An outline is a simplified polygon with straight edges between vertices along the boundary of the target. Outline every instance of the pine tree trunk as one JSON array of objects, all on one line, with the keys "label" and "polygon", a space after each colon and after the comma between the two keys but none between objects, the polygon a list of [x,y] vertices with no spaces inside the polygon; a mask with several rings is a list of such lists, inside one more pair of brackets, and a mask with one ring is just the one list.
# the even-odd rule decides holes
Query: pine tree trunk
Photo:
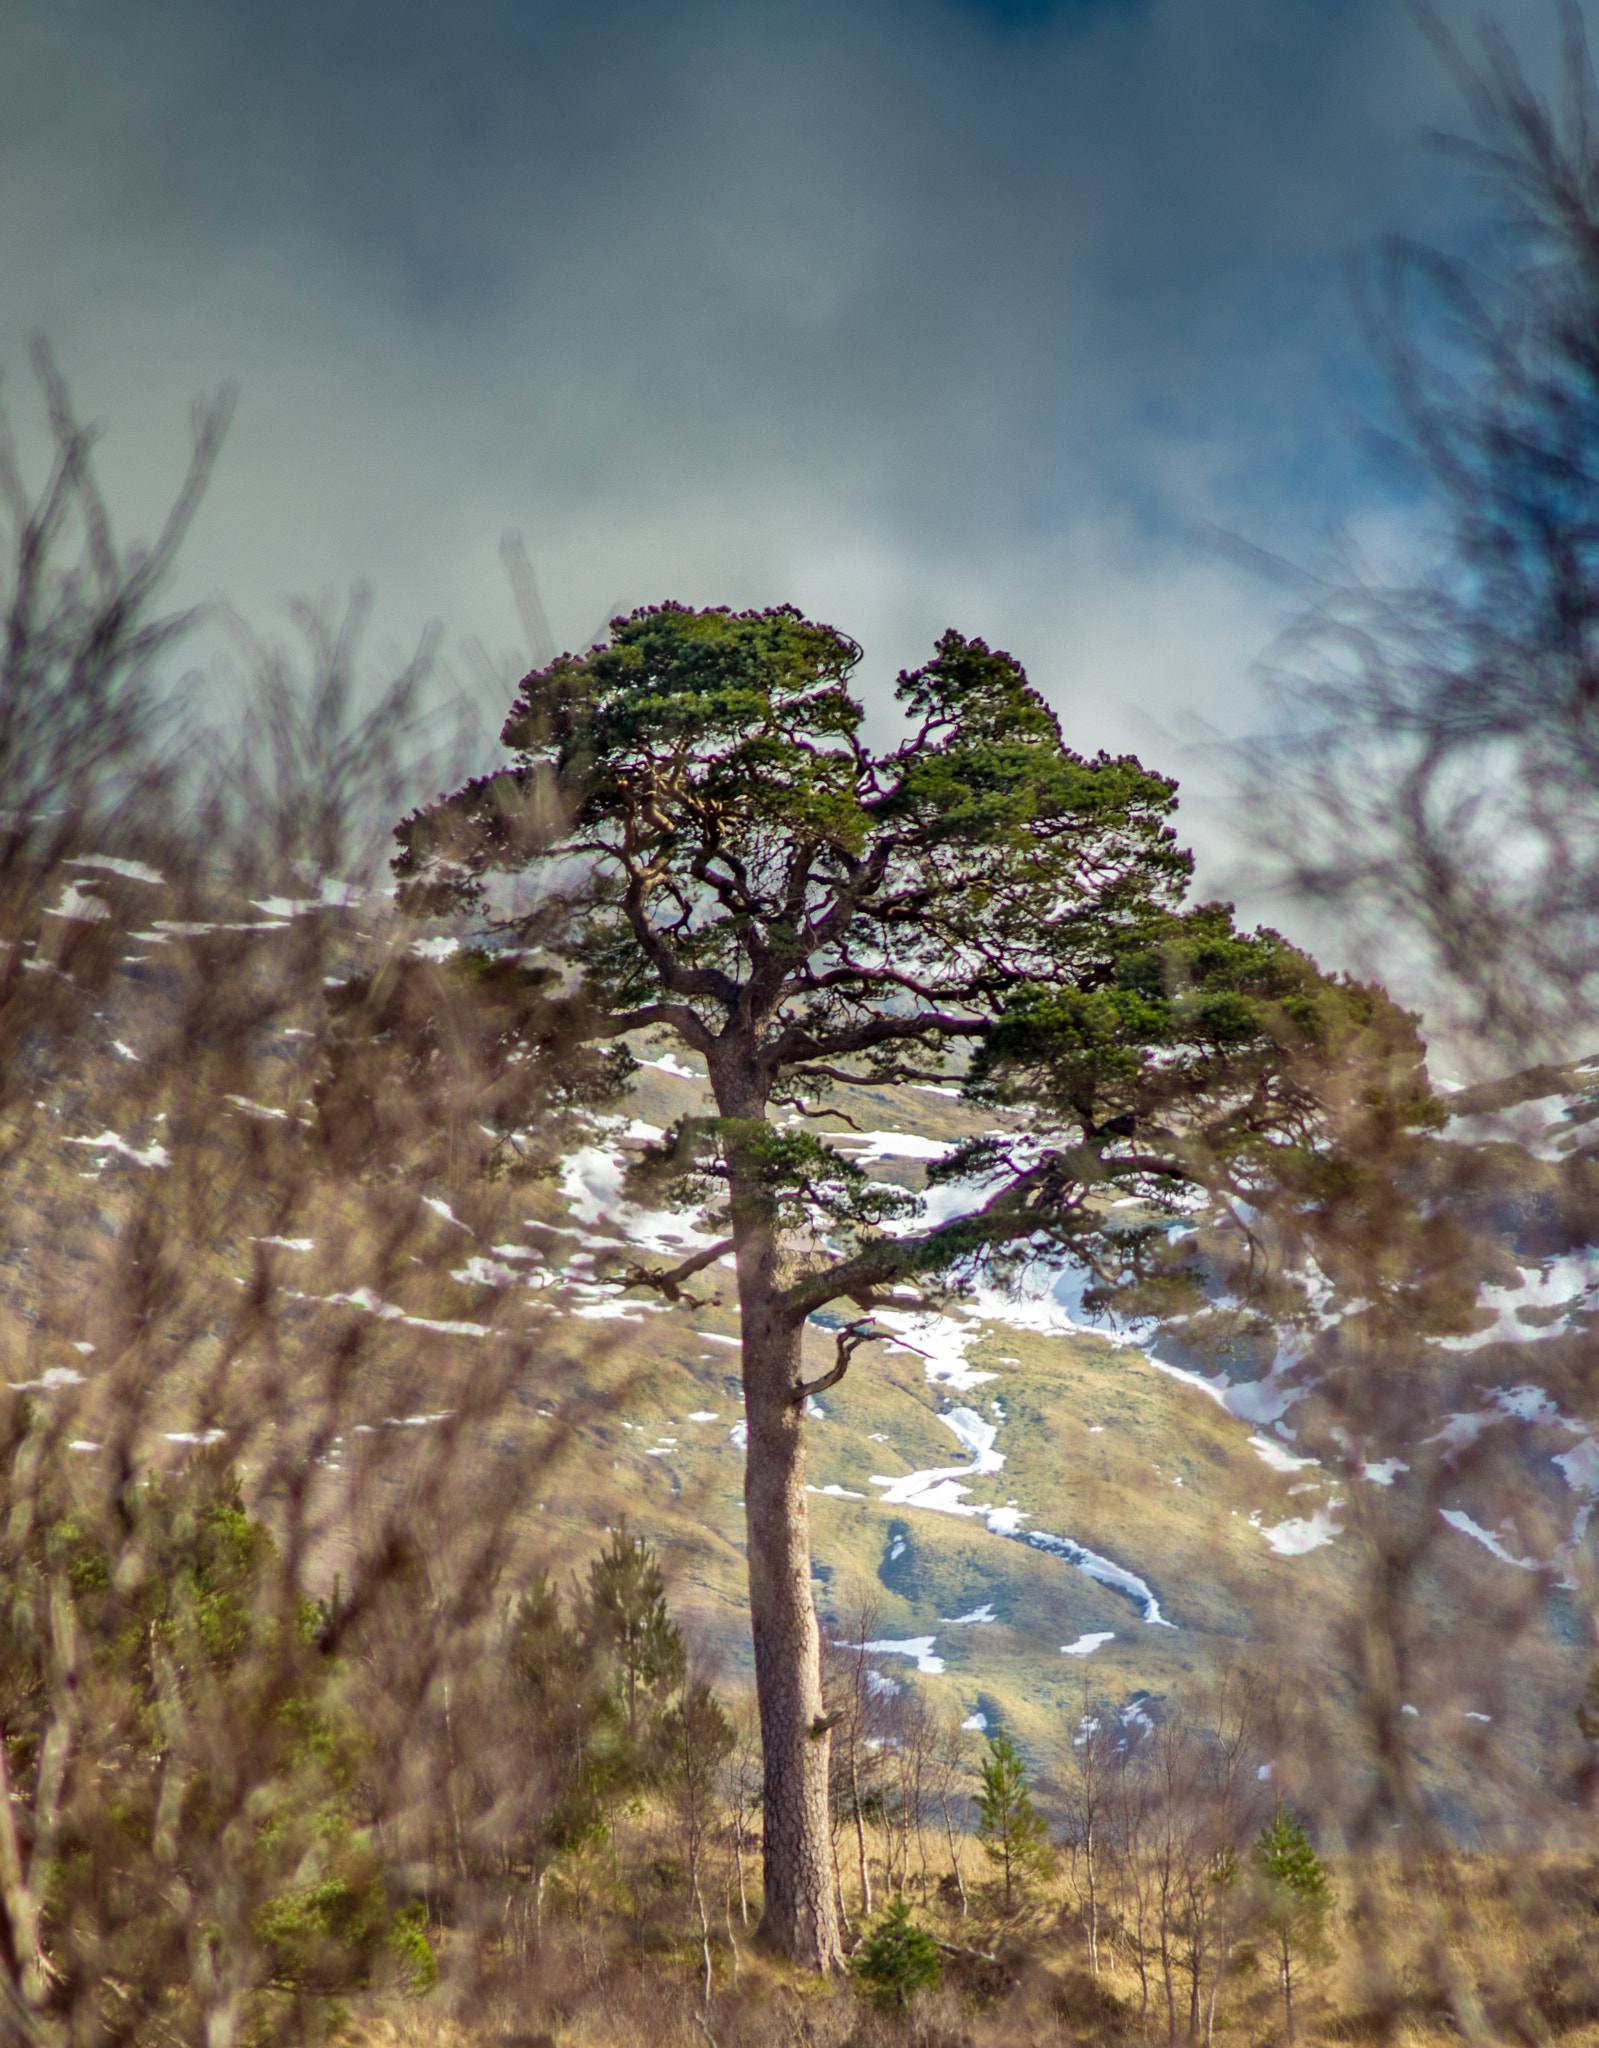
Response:
[{"label": "pine tree trunk", "polygon": [[[731,1192],[740,1296],[747,1437],[745,1495],[752,1637],[763,1752],[764,1907],[760,1933],[794,1962],[826,1972],[842,1966],[843,1955],[832,1883],[829,1814],[829,1735],[813,1732],[823,1717],[819,1634],[811,1586],[803,1404],[792,1399],[801,1375],[801,1329],[780,1306],[786,1268],[779,1239],[759,1194],[739,1175],[735,1158]],[[753,1087],[718,1085],[723,1114],[763,1119],[764,1106]]]},{"label": "pine tree trunk", "polygon": [[1281,1979],[1285,2004],[1286,2037],[1291,2045],[1295,2039],[1295,2028],[1292,1998],[1292,1976],[1290,1938],[1285,1926],[1281,1932]]},{"label": "pine tree trunk", "polygon": [[[803,1966],[827,1972],[843,1966],[839,1913],[832,1880],[833,1850],[829,1806],[830,1735],[824,1728],[819,1633],[812,1592],[807,1508],[804,1404],[792,1398],[801,1378],[802,1328],[782,1304],[790,1267],[761,1177],[759,1153],[742,1162],[736,1131],[727,1143],[730,1208],[738,1277],[747,1440],[745,1494],[751,1623],[763,1761],[763,1912],[758,1933],[778,1951]],[[719,1114],[764,1127],[769,1079],[755,1056],[753,1037],[728,1035],[706,1055]]]},{"label": "pine tree trunk", "polygon": [[748,1441],[745,1488],[752,1633],[763,1748],[764,1880],[763,1933],[784,1955],[825,1972],[841,1964],[842,1952],[831,1887],[828,1806],[829,1736],[812,1732],[823,1715],[819,1635],[811,1589],[802,1411],[788,1398],[799,1368],[799,1332],[762,1331],[746,1305],[744,1355]]}]

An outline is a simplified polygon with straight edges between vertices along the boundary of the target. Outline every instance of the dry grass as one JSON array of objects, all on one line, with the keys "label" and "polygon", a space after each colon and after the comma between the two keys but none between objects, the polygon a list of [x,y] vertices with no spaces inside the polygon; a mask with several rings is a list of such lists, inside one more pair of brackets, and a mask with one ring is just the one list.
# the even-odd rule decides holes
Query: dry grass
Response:
[{"label": "dry grass", "polygon": [[[537,1954],[515,1957],[495,1939],[444,1938],[442,1986],[423,2000],[378,1999],[356,2007],[350,2038],[358,2048],[459,2048],[549,2035],[559,2048],[676,2048],[804,2043],[807,2048],[1045,2048],[1189,2038],[1183,2011],[1173,2033],[1159,1999],[1141,2016],[1139,1975],[1114,1943],[1097,1979],[1090,1975],[1073,1892],[1061,1872],[1035,1886],[1019,1913],[998,1914],[977,1844],[963,1847],[974,1881],[968,1918],[935,1891],[926,1909],[912,1886],[914,1916],[945,1945],[943,1985],[902,2015],[875,2012],[850,1981],[806,1979],[757,1950],[734,1914],[738,1968],[724,1933],[717,1935],[713,1997],[703,1999],[698,1944],[679,1897],[656,1886],[642,1912],[619,1911],[580,1930],[570,1910],[550,1913]],[[1567,1857],[1466,1857],[1408,1875],[1394,1858],[1331,1866],[1337,1904],[1327,1959],[1307,1966],[1295,1989],[1299,2040],[1425,2048],[1462,2039],[1440,1979],[1438,1941],[1476,1997],[1484,2039],[1550,2040],[1581,2048],[1599,2040],[1599,1955],[1591,1932],[1599,1893],[1599,1860]],[[1281,1994],[1263,1944],[1245,1943],[1244,1960],[1223,1979],[1214,2016],[1214,2038],[1268,2048],[1284,2040]],[[618,1839],[623,1858],[636,1873],[670,1858],[671,1830],[659,1814],[633,1814]],[[886,1841],[871,1829],[874,1876],[881,1876]],[[859,1905],[844,1857],[846,1904]]]}]

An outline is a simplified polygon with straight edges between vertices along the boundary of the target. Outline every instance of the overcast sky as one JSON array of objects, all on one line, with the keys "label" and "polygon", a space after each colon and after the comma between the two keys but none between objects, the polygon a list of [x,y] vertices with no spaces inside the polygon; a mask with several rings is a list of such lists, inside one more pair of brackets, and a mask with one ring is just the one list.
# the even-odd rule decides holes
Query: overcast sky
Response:
[{"label": "overcast sky", "polygon": [[[1206,538],[1213,526],[1312,564],[1342,526],[1378,552],[1403,545],[1408,512],[1360,445],[1382,402],[1350,308],[1345,265],[1387,228],[1456,241],[1477,205],[1462,175],[1420,145],[1421,130],[1461,125],[1450,85],[1397,0],[452,0],[0,0],[0,358],[20,429],[31,411],[24,338],[48,333],[83,410],[106,423],[102,465],[125,531],[148,530],[181,471],[191,398],[233,379],[242,394],[225,458],[183,564],[183,595],[223,594],[266,627],[284,596],[372,581],[379,604],[373,651],[409,642],[429,619],[508,651],[519,631],[497,550],[505,528],[525,533],[558,641],[579,645],[617,602],[795,603],[861,640],[876,696],[951,623],[1013,650],[1057,707],[1075,746],[1129,747],[1204,784],[1204,731],[1247,732],[1262,718],[1249,667],[1284,616],[1282,592],[1244,573]],[[1551,41],[1544,0],[1508,0],[1499,15],[1533,57]],[[1195,803],[1186,820],[1222,879],[1226,816]]]}]

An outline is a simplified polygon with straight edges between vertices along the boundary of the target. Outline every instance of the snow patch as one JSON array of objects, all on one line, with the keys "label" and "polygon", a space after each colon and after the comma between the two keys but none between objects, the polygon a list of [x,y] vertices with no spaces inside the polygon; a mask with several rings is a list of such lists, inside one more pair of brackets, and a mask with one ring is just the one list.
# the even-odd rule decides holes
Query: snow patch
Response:
[{"label": "snow patch", "polygon": [[1559,1409],[1544,1389],[1530,1383],[1524,1383],[1515,1387],[1495,1389],[1491,1397],[1503,1414],[1514,1419],[1546,1425],[1563,1425],[1564,1421]]},{"label": "snow patch", "polygon": [[992,1448],[998,1435],[997,1425],[987,1422],[971,1408],[957,1407],[938,1417],[974,1459],[970,1470],[976,1475],[988,1475],[1001,1470],[1006,1460]]},{"label": "snow patch", "polygon": [[1566,1156],[1582,1126],[1575,1126],[1568,1120],[1573,1111],[1590,1106],[1586,1095],[1557,1093],[1513,1104],[1498,1111],[1450,1117],[1439,1135],[1444,1142],[1472,1145],[1500,1142],[1518,1143],[1535,1158],[1554,1162]]},{"label": "snow patch", "polygon": [[1276,1357],[1269,1375],[1258,1381],[1234,1381],[1224,1374],[1208,1377],[1149,1355],[1146,1362],[1154,1370],[1206,1394],[1229,1415],[1258,1426],[1274,1424],[1302,1397],[1299,1389],[1283,1383],[1285,1373],[1299,1360],[1285,1351]]},{"label": "snow patch", "polygon": [[963,1325],[950,1316],[933,1313],[883,1309],[874,1315],[875,1322],[898,1335],[901,1341],[897,1347],[923,1356],[927,1381],[964,1393],[996,1378],[995,1374],[973,1370],[966,1362],[966,1351],[981,1338],[981,1330],[974,1324]]},{"label": "snow patch", "polygon": [[919,1507],[931,1511],[973,1517],[991,1513],[991,1504],[968,1502],[972,1487],[958,1482],[971,1478],[993,1475],[1003,1467],[1004,1457],[992,1449],[998,1433],[997,1426],[984,1420],[976,1411],[961,1406],[937,1417],[971,1455],[971,1465],[914,1472],[898,1479],[883,1475],[870,1475],[870,1484],[887,1489],[881,1497],[883,1505]]},{"label": "snow patch", "polygon": [[1104,1644],[1115,1639],[1115,1631],[1083,1633],[1074,1643],[1061,1646],[1061,1654],[1074,1657],[1091,1655]]},{"label": "snow patch", "polygon": [[169,1168],[171,1163],[171,1156],[165,1148],[157,1144],[141,1150],[131,1145],[119,1135],[108,1130],[95,1137],[67,1138],[65,1143],[118,1154],[143,1167]]},{"label": "snow patch", "polygon": [[1554,1455],[1551,1461],[1561,1470],[1568,1486],[1577,1491],[1599,1496],[1599,1442],[1585,1436],[1571,1451]]},{"label": "snow patch", "polygon": [[469,1227],[456,1218],[448,1202],[437,1196],[425,1196],[421,1198],[422,1204],[444,1220],[469,1235],[474,1234]]},{"label": "snow patch", "polygon": [[671,1050],[658,1059],[638,1061],[638,1066],[660,1071],[676,1078],[703,1083],[706,1079],[705,1075],[683,1065]]},{"label": "snow patch", "polygon": [[830,1132],[825,1134],[830,1143],[850,1146],[847,1156],[859,1164],[868,1165],[890,1159],[937,1160],[945,1157],[956,1148],[952,1142],[933,1140],[909,1134],[886,1131],[858,1132],[845,1131]]},{"label": "snow patch", "polygon": [[279,1108],[263,1105],[241,1095],[229,1094],[224,1099],[232,1105],[247,1114],[269,1120],[287,1120],[287,1112]]},{"label": "snow patch", "polygon": [[[1072,1539],[1040,1531],[1030,1531],[1022,1538],[1033,1547],[1062,1557],[1094,1582],[1123,1595],[1142,1610],[1142,1616],[1147,1625],[1175,1627],[1162,1616],[1158,1599],[1142,1578]],[[1015,1511],[1004,1510],[989,1516],[988,1527],[996,1533],[1013,1534],[1011,1529],[995,1529],[1001,1514],[1007,1515]]]},{"label": "snow patch", "polygon": [[161,873],[137,861],[105,856],[73,857],[64,864],[70,867],[93,869],[163,887],[166,879]]},{"label": "snow patch", "polygon": [[914,1659],[918,1672],[924,1675],[942,1675],[946,1669],[944,1660],[933,1654],[936,1636],[930,1635],[902,1640],[876,1639],[857,1645],[845,1644],[840,1647],[861,1650],[872,1655],[899,1655]]},{"label": "snow patch", "polygon": [[[1507,1288],[1485,1283],[1478,1291],[1478,1306],[1493,1313],[1493,1322],[1471,1335],[1438,1339],[1441,1348],[1466,1353],[1492,1343],[1529,1343],[1564,1334],[1560,1319],[1537,1324],[1520,1321],[1519,1311],[1524,1308],[1541,1310],[1571,1306],[1583,1300],[1599,1283],[1599,1251],[1587,1248],[1551,1260],[1546,1267],[1520,1267],[1521,1284]],[[1525,1390],[1547,1406],[1547,1397],[1540,1396],[1540,1390],[1530,1388]],[[1538,1413],[1517,1416],[1525,1421],[1546,1419]]]},{"label": "snow patch", "polygon": [[63,884],[62,895],[58,904],[47,909],[45,914],[82,922],[96,922],[109,920],[110,912],[106,904],[95,895],[82,893],[71,881]]},{"label": "snow patch", "polygon": [[1332,1521],[1333,1512],[1344,1503],[1335,1501],[1326,1506],[1314,1509],[1310,1517],[1286,1521],[1268,1528],[1260,1528],[1259,1533],[1276,1553],[1287,1556],[1301,1555],[1330,1543],[1343,1532],[1342,1526]]},{"label": "snow patch", "polygon": [[381,1320],[392,1321],[446,1335],[486,1336],[492,1333],[486,1325],[467,1321],[448,1321],[414,1316],[383,1300],[369,1287],[361,1287],[352,1291],[335,1293],[327,1296],[310,1296],[296,1291],[289,1293],[291,1299],[316,1300],[331,1306],[349,1306],[361,1309]]},{"label": "snow patch", "polygon": [[515,1268],[503,1262],[477,1255],[470,1258],[462,1268],[451,1270],[450,1277],[461,1284],[479,1286],[510,1286],[523,1277]]},{"label": "snow patch", "polygon": [[1291,1474],[1307,1468],[1316,1468],[1320,1462],[1313,1458],[1298,1456],[1287,1451],[1274,1441],[1254,1434],[1248,1440],[1250,1446],[1273,1471],[1284,1474]]},{"label": "snow patch", "polygon": [[1440,1510],[1441,1517],[1451,1526],[1473,1538],[1498,1559],[1518,1569],[1526,1571],[1538,1571],[1545,1568],[1539,1559],[1514,1556],[1494,1533],[1484,1529],[1462,1510]]}]

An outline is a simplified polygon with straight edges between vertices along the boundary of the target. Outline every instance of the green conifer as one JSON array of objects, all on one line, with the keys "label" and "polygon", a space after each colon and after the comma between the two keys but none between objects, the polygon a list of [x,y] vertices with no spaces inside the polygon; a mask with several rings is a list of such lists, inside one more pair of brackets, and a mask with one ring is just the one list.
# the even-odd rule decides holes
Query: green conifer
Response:
[{"label": "green conifer", "polygon": [[639,1712],[641,1695],[663,1698],[681,1685],[686,1661],[681,1633],[670,1617],[657,1556],[646,1541],[629,1530],[624,1517],[607,1549],[590,1565],[588,1590],[580,1615],[580,1630],[592,1643],[615,1659],[627,1718],[629,1741],[636,1746],[640,1739]]},{"label": "green conifer", "polygon": [[853,1969],[867,1984],[872,2001],[881,2009],[905,2008],[918,1988],[936,1989],[941,1972],[935,1942],[912,1922],[908,1906],[902,1897],[894,1899],[875,1933],[868,1939],[854,1960]]},{"label": "green conifer", "polygon": [[1293,1997],[1296,1960],[1301,1964],[1323,1952],[1322,1929],[1333,1902],[1324,1868],[1298,1817],[1285,1809],[1279,1799],[1274,1820],[1263,1829],[1256,1845],[1255,1861],[1263,1892],[1262,1913],[1277,1942],[1288,2041],[1295,2040]]},{"label": "green conifer", "polygon": [[1029,1873],[1040,1870],[1047,1860],[1047,1823],[1033,1803],[1026,1768],[1008,1736],[1001,1732],[989,1738],[989,1757],[981,1769],[983,1789],[978,1798],[979,1821],[976,1832],[990,1860],[1004,1869],[1004,1910],[1012,1911],[1015,1895]]}]

